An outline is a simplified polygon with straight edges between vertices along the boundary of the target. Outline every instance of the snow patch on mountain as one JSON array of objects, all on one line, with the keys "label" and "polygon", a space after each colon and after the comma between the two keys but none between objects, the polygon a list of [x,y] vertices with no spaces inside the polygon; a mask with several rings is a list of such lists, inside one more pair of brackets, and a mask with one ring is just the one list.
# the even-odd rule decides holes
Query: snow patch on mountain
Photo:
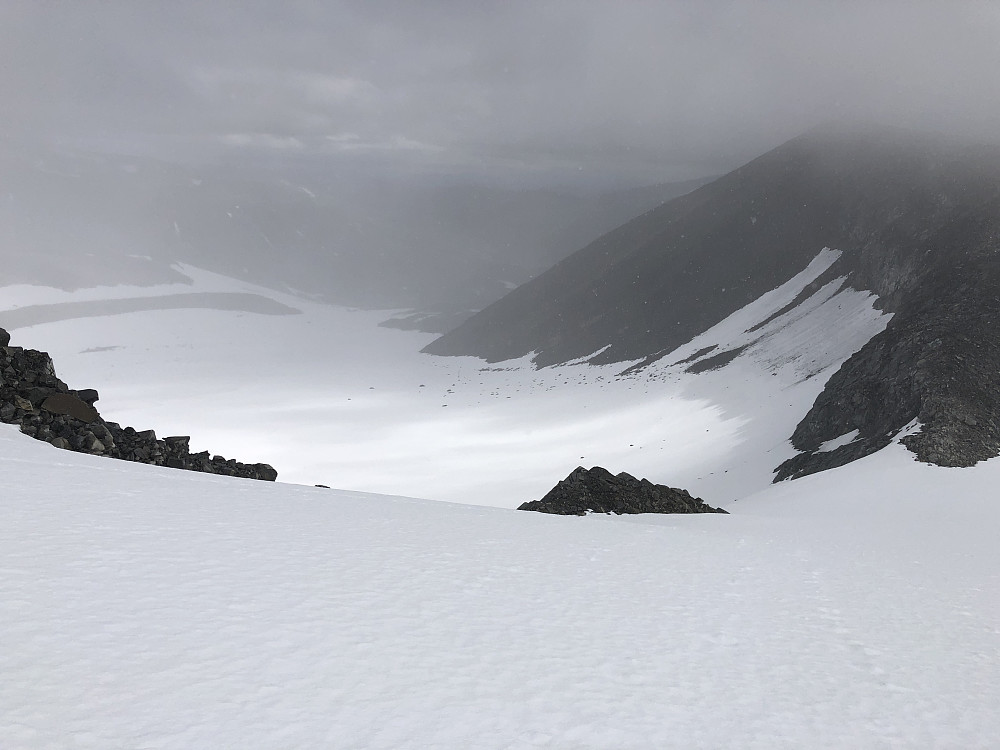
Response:
[{"label": "snow patch on mountain", "polygon": [[760,339],[752,334],[754,327],[761,323],[790,303],[812,282],[829,269],[841,257],[841,251],[824,247],[803,270],[784,283],[733,313],[703,333],[671,352],[669,360],[676,361],[688,358],[697,351],[710,347],[734,349]]}]

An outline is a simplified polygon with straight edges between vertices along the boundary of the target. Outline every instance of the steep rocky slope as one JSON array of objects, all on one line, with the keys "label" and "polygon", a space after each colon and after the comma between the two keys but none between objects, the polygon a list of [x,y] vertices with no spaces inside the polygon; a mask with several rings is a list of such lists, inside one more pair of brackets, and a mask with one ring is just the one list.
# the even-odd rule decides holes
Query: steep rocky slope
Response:
[{"label": "steep rocky slope", "polygon": [[[898,295],[900,300],[889,326],[853,356],[830,379],[818,399],[792,435],[793,445],[802,453],[779,466],[777,479],[791,478],[843,464],[886,446],[905,426],[915,422],[920,429],[902,440],[921,460],[945,466],[968,466],[1000,454],[1000,237],[1000,201],[996,200],[963,212],[921,245],[926,260]],[[822,443],[857,430],[855,440],[832,451],[819,451]]]}]

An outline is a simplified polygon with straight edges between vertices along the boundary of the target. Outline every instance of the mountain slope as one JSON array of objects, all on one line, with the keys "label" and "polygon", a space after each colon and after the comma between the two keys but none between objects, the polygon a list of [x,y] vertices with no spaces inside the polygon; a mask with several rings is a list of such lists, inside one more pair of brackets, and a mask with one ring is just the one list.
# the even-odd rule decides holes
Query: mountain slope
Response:
[{"label": "mountain slope", "polygon": [[797,138],[708,185],[640,216],[581,250],[426,347],[433,354],[473,354],[494,362],[535,352],[538,366],[579,358],[609,346],[596,361],[622,361],[668,352],[801,271],[822,247],[835,247],[846,253],[838,271],[849,271],[852,287],[876,291],[891,311],[916,270],[923,238],[951,222],[957,210],[978,210],[998,194],[1000,163],[997,154],[947,145],[925,136],[888,130],[862,132],[821,129]]},{"label": "mountain slope", "polygon": [[[802,453],[779,467],[778,479],[789,478],[840,465],[884,447],[910,423],[916,422],[921,429],[902,441],[922,460],[946,466],[970,466],[1000,453],[1000,281],[1000,200],[964,211],[919,246],[925,255],[912,280],[900,289],[897,309],[887,328],[853,356],[830,379],[821,395],[791,436],[793,444]],[[816,454],[820,444],[856,430],[856,439],[832,452]]]},{"label": "mountain slope", "polygon": [[[841,250],[839,260],[790,304],[790,309],[836,277],[845,277],[847,287],[877,293],[882,310],[895,314],[887,329],[863,348],[834,376],[792,439],[802,454],[783,465],[778,477],[792,477],[839,465],[883,447],[908,424],[917,419],[924,429],[906,440],[921,459],[949,465],[968,465],[1000,451],[1000,415],[994,393],[1000,342],[994,334],[1000,284],[994,255],[1000,246],[997,218],[1000,201],[1000,152],[906,132],[826,128],[803,135],[705,187],[643,215],[588,246],[425,348],[435,354],[472,354],[494,361],[535,352],[535,364],[547,365],[598,353],[590,361],[655,360],[801,271],[822,246]],[[830,452],[819,447],[854,431],[858,437]]]}]

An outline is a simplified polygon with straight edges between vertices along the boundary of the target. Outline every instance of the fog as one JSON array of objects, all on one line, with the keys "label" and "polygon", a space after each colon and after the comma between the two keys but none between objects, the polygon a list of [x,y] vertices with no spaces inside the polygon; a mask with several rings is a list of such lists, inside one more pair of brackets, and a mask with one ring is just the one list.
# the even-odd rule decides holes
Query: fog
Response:
[{"label": "fog", "polygon": [[129,280],[167,279],[169,262],[178,259],[355,304],[459,310],[479,308],[601,233],[680,191],[675,187],[639,194],[629,189],[719,175],[823,121],[857,119],[991,140],[1000,130],[1000,9],[987,2],[721,2],[717,3],[509,2],[45,2],[11,0],[0,6],[0,143],[6,158],[0,192],[5,223],[2,251],[16,278],[72,286],[114,276],[148,256],[160,265],[129,270]]},{"label": "fog", "polygon": [[2,131],[133,147],[251,149],[336,154],[442,171],[512,171],[562,173],[573,170],[652,183],[721,172],[826,118],[860,116],[899,125],[992,134],[1000,123],[1000,8],[989,2],[723,2],[717,3],[583,2],[253,2],[234,4],[191,2],[14,2],[0,8],[0,94],[5,102]]}]

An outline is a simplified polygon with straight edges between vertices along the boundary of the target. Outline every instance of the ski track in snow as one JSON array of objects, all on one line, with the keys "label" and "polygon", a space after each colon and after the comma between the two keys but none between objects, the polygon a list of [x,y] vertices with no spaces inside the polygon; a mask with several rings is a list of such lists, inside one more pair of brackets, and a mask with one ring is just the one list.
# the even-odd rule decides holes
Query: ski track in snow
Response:
[{"label": "ski track in snow", "polygon": [[0,543],[0,745],[9,750],[48,748],[537,748],[776,748],[991,747],[1000,732],[1000,655],[995,496],[1000,465],[965,471],[918,466],[899,448],[868,458],[855,473],[839,470],[774,488],[737,504],[732,516],[563,517],[206,476],[59,452],[5,427],[0,432],[6,487]]}]

